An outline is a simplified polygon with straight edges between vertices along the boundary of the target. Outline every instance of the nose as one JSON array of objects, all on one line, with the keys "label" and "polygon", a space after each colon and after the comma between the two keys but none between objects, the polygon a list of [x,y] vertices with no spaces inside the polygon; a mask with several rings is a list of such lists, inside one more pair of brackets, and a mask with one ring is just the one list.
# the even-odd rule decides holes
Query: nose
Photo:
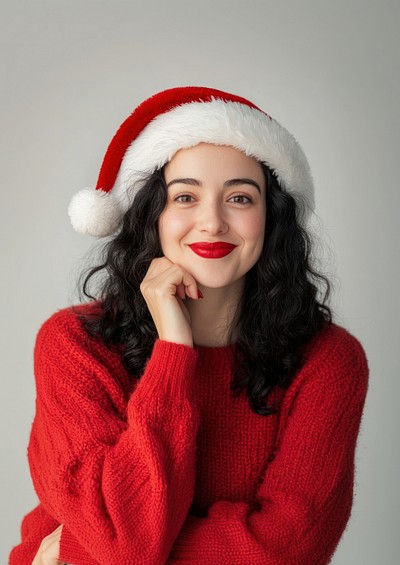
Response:
[{"label": "nose", "polygon": [[228,224],[225,217],[224,212],[220,204],[216,202],[213,203],[205,202],[201,209],[198,219],[198,224],[199,230],[203,233],[207,233],[211,235],[218,235],[226,233],[228,230]]}]

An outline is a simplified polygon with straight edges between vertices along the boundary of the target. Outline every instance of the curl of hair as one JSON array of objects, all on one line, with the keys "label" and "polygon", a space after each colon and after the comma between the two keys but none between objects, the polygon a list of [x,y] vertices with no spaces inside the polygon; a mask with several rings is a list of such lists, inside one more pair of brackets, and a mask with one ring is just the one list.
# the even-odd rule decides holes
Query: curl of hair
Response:
[{"label": "curl of hair", "polygon": [[[299,223],[297,216],[299,209],[293,196],[282,190],[270,169],[264,167],[267,184],[267,207],[265,241],[261,255],[257,263],[246,275],[245,287],[237,313],[235,327],[239,328],[236,351],[236,369],[231,388],[236,391],[246,390],[253,409],[259,415],[269,415],[276,412],[274,406],[265,406],[265,399],[275,386],[287,388],[304,361],[303,354],[306,346],[325,324],[333,323],[331,310],[326,304],[331,292],[331,285],[328,278],[314,270],[311,265],[312,244],[310,235]],[[326,288],[322,301],[318,302],[318,286],[314,283],[323,282]]]},{"label": "curl of hair", "polygon": [[[267,397],[276,386],[287,388],[302,365],[305,347],[322,328],[324,324],[332,322],[331,310],[326,304],[331,292],[330,281],[311,267],[311,238],[305,229],[301,227],[297,217],[299,210],[293,197],[281,189],[276,178],[269,168],[263,165],[267,185],[266,198],[267,209],[265,239],[260,259],[246,275],[244,291],[229,336],[236,343],[235,352],[234,378],[231,384],[232,394],[236,395],[246,391],[251,407],[256,414],[267,416],[276,412],[276,408],[266,404]],[[80,298],[84,296],[101,304],[101,308],[89,315],[76,312],[89,336],[100,337],[109,349],[117,349],[121,354],[123,366],[136,378],[140,378],[157,338],[157,331],[140,289],[140,285],[153,259],[162,255],[158,234],[158,219],[166,204],[167,192],[162,168],[145,180],[132,205],[125,215],[120,229],[103,248],[102,263],[83,272],[78,282]],[[88,285],[93,276],[104,270],[106,275],[95,297],[88,292]],[[327,288],[319,303],[317,283],[322,281]]]}]

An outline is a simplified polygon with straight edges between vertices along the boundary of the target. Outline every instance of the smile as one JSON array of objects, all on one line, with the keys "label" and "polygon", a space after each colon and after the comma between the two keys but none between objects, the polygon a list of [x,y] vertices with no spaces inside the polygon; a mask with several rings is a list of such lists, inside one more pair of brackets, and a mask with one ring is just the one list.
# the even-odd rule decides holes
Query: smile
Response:
[{"label": "smile", "polygon": [[231,253],[236,246],[236,245],[225,242],[215,242],[211,243],[205,242],[197,242],[189,245],[193,252],[203,258],[212,259],[216,259],[224,257]]}]

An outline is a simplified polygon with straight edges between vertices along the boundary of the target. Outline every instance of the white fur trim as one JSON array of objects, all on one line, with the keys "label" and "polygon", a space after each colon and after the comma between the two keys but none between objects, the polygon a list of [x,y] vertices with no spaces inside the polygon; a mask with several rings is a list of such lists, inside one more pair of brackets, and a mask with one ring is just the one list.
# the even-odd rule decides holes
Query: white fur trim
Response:
[{"label": "white fur trim", "polygon": [[120,222],[123,212],[117,200],[112,193],[107,193],[101,190],[97,190],[93,187],[89,187],[81,190],[73,196],[68,208],[68,213],[72,224],[75,230],[81,233],[101,237],[108,235],[114,232]]},{"label": "white fur trim", "polygon": [[283,126],[260,111],[239,103],[214,99],[210,102],[195,102],[184,104],[158,116],[147,125],[125,153],[114,187],[112,191],[125,212],[130,206],[134,197],[141,185],[142,178],[168,162],[179,149],[192,147],[202,142],[232,146],[268,165],[275,173],[281,186],[294,196],[299,204],[300,220],[305,224],[314,208],[314,193],[313,182],[308,162],[302,149],[294,137]]}]

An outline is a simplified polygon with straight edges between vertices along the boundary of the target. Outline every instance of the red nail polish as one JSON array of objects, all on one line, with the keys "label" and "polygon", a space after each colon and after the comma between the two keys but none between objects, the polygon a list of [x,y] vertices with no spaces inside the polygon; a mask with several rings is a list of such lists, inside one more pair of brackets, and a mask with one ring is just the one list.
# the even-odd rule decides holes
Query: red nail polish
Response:
[{"label": "red nail polish", "polygon": [[200,289],[198,289],[198,297],[200,298],[204,298],[204,297]]}]

